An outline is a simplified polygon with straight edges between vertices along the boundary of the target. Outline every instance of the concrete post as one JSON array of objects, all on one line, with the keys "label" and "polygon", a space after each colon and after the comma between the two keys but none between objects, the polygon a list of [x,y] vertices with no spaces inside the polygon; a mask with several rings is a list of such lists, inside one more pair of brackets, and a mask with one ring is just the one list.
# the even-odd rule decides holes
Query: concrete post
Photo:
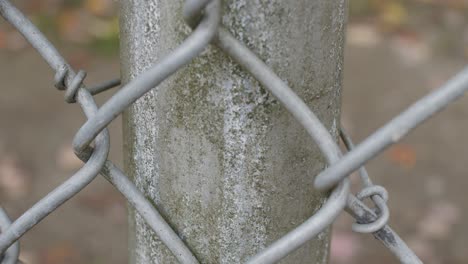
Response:
[{"label": "concrete post", "polygon": [[[202,263],[241,263],[312,215],[322,204],[325,196],[313,189],[313,177],[324,168],[325,162],[317,147],[303,129],[281,105],[251,77],[215,47],[209,47],[202,55],[131,106],[124,114],[124,134],[125,170],[185,241]],[[223,25],[261,58],[304,99],[334,135],[338,134],[346,5],[345,0],[273,0],[269,1],[225,0],[223,4]],[[182,0],[121,0],[121,44],[122,74],[124,82],[128,82],[168,53],[191,32],[182,19]],[[176,263],[175,259],[136,213],[130,212],[131,263]],[[328,259],[329,232],[325,232],[284,259],[283,263],[326,263]]]}]

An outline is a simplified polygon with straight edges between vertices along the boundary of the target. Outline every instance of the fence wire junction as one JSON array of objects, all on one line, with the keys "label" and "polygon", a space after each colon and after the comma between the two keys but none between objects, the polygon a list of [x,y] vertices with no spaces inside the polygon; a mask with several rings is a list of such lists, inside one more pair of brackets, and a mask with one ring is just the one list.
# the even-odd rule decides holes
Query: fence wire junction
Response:
[{"label": "fence wire junction", "polygon": [[[402,263],[423,263],[388,224],[389,210],[386,204],[388,194],[384,187],[372,183],[363,165],[424,121],[464,94],[468,87],[468,67],[458,74],[441,87],[418,101],[355,147],[342,127],[340,135],[349,153],[344,154],[326,128],[302,100],[261,60],[243,44],[234,38],[221,24],[220,0],[186,0],[184,6],[183,15],[186,22],[194,31],[184,41],[167,56],[136,78],[122,87],[106,102],[99,109],[92,96],[120,84],[120,80],[114,80],[92,87],[86,87],[83,83],[87,73],[81,70],[76,73],[57,50],[27,18],[7,0],[0,0],[0,14],[24,36],[55,72],[54,84],[57,89],[65,92],[65,102],[79,104],[88,119],[74,137],[73,144],[76,155],[85,163],[81,169],[39,201],[15,220],[11,222],[5,211],[0,208],[0,264],[18,264],[19,248],[18,239],[57,208],[84,188],[101,173],[128,201],[147,223],[180,263],[203,263],[203,259],[197,259],[190,249],[126,175],[107,158],[110,146],[107,126],[130,105],[191,61],[211,44],[223,51],[247,71],[264,87],[272,93],[306,130],[325,156],[329,166],[316,177],[314,184],[316,189],[322,191],[331,190],[328,199],[318,211],[303,223],[249,259],[246,263],[274,263],[280,260],[329,227],[340,213],[344,210],[357,220],[352,227],[355,232],[371,233]],[[349,175],[358,169],[363,189],[355,195],[350,193]],[[376,208],[370,208],[363,203],[364,199],[370,199]]]}]

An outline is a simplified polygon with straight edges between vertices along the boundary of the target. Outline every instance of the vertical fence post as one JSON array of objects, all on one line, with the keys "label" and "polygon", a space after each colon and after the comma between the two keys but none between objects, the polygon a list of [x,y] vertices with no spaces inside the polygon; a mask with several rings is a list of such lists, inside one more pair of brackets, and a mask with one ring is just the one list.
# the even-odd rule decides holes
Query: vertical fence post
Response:
[{"label": "vertical fence post", "polygon": [[[312,215],[322,204],[325,196],[313,189],[313,177],[324,168],[325,162],[318,149],[302,128],[282,106],[252,78],[224,54],[214,47],[209,47],[202,55],[131,106],[124,114],[124,146],[126,171],[188,245],[202,263],[241,263]],[[250,1],[224,0],[223,5],[223,25],[262,59],[303,98],[334,135],[338,136],[346,0],[294,0]],[[191,32],[182,19],[182,0],[133,0],[121,2],[121,52],[123,81],[127,82],[152,65],[179,44]],[[130,212],[130,233],[131,263],[176,263],[175,259],[135,212]],[[285,259],[284,263],[326,263],[328,258],[329,232],[324,232]]]}]

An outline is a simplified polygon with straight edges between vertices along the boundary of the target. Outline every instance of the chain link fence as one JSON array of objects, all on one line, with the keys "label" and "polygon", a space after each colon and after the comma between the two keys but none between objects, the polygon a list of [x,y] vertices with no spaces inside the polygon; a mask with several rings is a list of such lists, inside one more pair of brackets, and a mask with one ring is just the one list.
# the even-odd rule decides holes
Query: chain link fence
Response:
[{"label": "chain link fence", "polygon": [[[155,208],[119,168],[107,159],[110,145],[107,126],[131,104],[200,54],[207,46],[214,45],[232,58],[274,95],[305,129],[319,147],[330,165],[315,178],[315,189],[322,191],[330,190],[330,194],[324,205],[306,221],[251,258],[247,263],[275,263],[329,227],[340,213],[344,210],[357,220],[352,228],[355,232],[372,234],[402,263],[423,263],[388,224],[389,210],[386,204],[388,193],[384,187],[373,184],[363,166],[367,161],[382,152],[385,148],[398,141],[410,131],[463,94],[468,88],[468,69],[464,70],[438,89],[418,101],[355,147],[342,127],[340,135],[348,151],[344,155],[334,139],[316,116],[307,106],[265,63],[221,26],[220,0],[186,0],[184,7],[184,19],[193,30],[190,36],[167,56],[151,68],[123,87],[99,109],[91,96],[121,84],[119,80],[114,80],[92,87],[85,87],[83,83],[87,73],[82,70],[75,72],[55,48],[31,22],[7,0],[0,0],[0,14],[19,31],[40,54],[55,72],[55,88],[64,91],[65,102],[79,104],[88,119],[75,136],[73,144],[76,155],[86,163],[82,168],[12,223],[4,210],[0,210],[0,258],[2,264],[20,263],[18,239],[57,208],[78,193],[100,174],[116,187],[181,263],[198,263],[204,261],[197,259]],[[348,176],[358,169],[363,187],[356,195],[351,194]],[[375,205],[371,209],[363,203],[367,198]]]}]

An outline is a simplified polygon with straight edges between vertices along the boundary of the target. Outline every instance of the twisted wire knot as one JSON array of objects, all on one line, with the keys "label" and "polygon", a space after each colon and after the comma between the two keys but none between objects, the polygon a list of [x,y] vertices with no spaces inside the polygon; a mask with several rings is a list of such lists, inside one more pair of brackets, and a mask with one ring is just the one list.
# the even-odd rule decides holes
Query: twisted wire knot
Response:
[{"label": "twisted wire knot", "polygon": [[361,190],[356,196],[356,197],[362,201],[363,200],[366,198],[372,197],[372,196],[376,195],[383,199],[386,203],[388,200],[388,194],[387,190],[383,187],[379,185],[371,185],[373,186],[366,187]]},{"label": "twisted wire knot", "polygon": [[87,75],[87,74],[84,70],[80,70],[73,78],[68,88],[65,82],[65,79],[69,73],[69,68],[66,66],[64,66],[58,70],[54,78],[55,86],[58,90],[65,90],[65,94],[64,97],[66,102],[69,103],[74,103],[76,102],[75,97],[78,90],[81,86],[83,82]]},{"label": "twisted wire knot", "polygon": [[353,231],[361,233],[372,233],[377,231],[383,228],[387,223],[389,219],[389,211],[388,207],[386,203],[388,200],[388,194],[387,190],[383,187],[379,185],[371,185],[362,189],[356,196],[358,199],[362,201],[367,198],[371,198],[375,206],[374,212],[378,216],[375,220],[371,222],[365,223],[355,222],[352,226]]}]

